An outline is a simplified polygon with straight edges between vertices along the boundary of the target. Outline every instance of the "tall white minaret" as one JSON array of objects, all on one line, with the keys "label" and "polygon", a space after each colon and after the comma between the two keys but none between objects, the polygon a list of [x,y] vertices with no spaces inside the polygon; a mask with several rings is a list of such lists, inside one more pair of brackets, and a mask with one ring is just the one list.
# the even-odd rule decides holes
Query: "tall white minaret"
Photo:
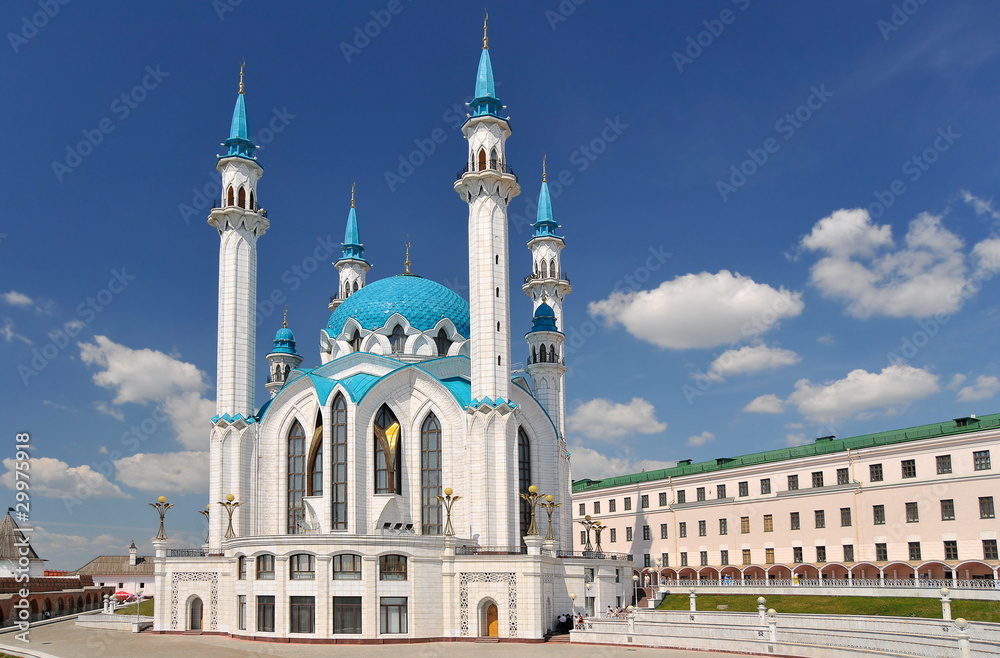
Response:
[{"label": "tall white minaret", "polygon": [[[239,91],[232,119],[230,137],[222,144],[228,148],[228,153],[219,157],[217,167],[222,179],[221,207],[212,209],[207,221],[220,235],[217,389],[217,410],[210,441],[210,515],[209,548],[214,551],[221,550],[225,522],[218,502],[230,494],[244,502],[249,485],[242,476],[239,463],[240,443],[231,433],[234,429],[239,437],[252,426],[245,421],[254,414],[255,379],[256,283],[257,240],[270,227],[265,211],[257,206],[257,184],[263,172],[253,155],[255,147],[249,138],[244,95],[243,70],[241,66]],[[242,517],[233,522],[238,527],[242,527]],[[249,509],[245,507],[238,513],[247,514]]]},{"label": "tall white minaret", "polygon": [[559,226],[554,220],[545,167],[545,162],[543,158],[542,182],[539,196],[536,221],[533,225],[534,233],[527,245],[532,254],[533,266],[532,274],[527,277],[521,289],[532,299],[534,311],[545,301],[555,313],[556,321],[559,327],[564,327],[562,304],[565,298],[572,290],[570,282],[561,264],[561,252],[565,245],[563,238],[555,233]]},{"label": "tall white minaret", "polygon": [[334,310],[353,293],[364,287],[367,273],[372,265],[363,258],[364,248],[360,241],[357,217],[355,206],[355,187],[352,183],[350,209],[344,238],[342,257],[334,263],[339,272],[339,278],[338,293],[330,298],[329,310]]},{"label": "tall white minaret", "polygon": [[511,359],[507,205],[520,191],[517,179],[507,164],[505,143],[511,132],[507,119],[500,116],[503,105],[496,96],[495,87],[484,24],[483,47],[479,64],[475,95],[469,105],[473,113],[461,128],[468,142],[468,160],[463,174],[453,187],[469,205],[469,264],[471,352],[471,393],[474,400],[509,400]]}]

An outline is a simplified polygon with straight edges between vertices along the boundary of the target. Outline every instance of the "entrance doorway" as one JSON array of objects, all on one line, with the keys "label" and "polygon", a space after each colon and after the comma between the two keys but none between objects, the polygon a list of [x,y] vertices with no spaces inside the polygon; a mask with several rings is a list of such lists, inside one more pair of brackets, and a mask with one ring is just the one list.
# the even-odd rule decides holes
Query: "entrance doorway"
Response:
[{"label": "entrance doorway", "polygon": [[488,637],[498,637],[499,626],[498,615],[498,606],[494,603],[490,603],[487,607],[485,612],[486,622],[486,631],[485,635]]},{"label": "entrance doorway", "polygon": [[203,619],[203,601],[198,597],[196,596],[191,599],[189,606],[189,630],[201,631],[203,627],[202,623]]}]

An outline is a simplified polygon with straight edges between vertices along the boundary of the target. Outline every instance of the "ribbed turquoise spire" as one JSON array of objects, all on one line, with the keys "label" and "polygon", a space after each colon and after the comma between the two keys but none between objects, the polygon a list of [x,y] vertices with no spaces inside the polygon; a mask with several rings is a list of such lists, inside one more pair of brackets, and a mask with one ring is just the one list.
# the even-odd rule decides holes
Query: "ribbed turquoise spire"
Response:
[{"label": "ribbed turquoise spire", "polygon": [[240,67],[240,79],[238,96],[234,110],[231,125],[230,135],[224,144],[229,148],[228,156],[242,157],[252,159],[256,148],[249,138],[249,133],[247,125],[243,76],[243,66]]},{"label": "ribbed turquoise spire", "polygon": [[345,234],[344,244],[342,243],[343,251],[342,260],[348,260],[350,259],[364,261],[363,254],[364,248],[360,242],[354,195],[355,191],[354,186],[352,183],[351,204]]},{"label": "ribbed turquoise spire", "polygon": [[554,221],[551,199],[547,183],[547,179],[545,159],[543,157],[543,170],[541,187],[539,195],[536,222],[532,225],[535,229],[534,237],[541,237],[546,236],[559,237],[555,232],[559,225]]},{"label": "ribbed turquoise spire", "polygon": [[503,106],[496,96],[494,77],[488,47],[487,24],[488,14],[484,23],[483,47],[478,69],[475,91],[475,96],[469,105],[473,110],[472,115],[477,116],[490,115],[499,117]]}]

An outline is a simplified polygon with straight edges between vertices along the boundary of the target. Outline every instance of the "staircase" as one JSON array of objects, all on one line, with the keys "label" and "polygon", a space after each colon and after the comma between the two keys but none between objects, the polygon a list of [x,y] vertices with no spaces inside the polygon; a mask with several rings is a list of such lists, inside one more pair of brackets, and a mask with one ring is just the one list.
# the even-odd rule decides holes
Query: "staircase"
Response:
[{"label": "staircase", "polygon": [[557,634],[553,634],[546,636],[545,641],[553,643],[570,643],[570,633],[559,633]]}]

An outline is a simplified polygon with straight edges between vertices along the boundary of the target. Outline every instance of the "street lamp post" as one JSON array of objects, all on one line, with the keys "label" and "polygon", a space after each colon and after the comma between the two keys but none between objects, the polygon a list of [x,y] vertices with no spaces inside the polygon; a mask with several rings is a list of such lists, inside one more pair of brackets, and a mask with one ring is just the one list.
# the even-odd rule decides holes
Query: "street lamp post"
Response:
[{"label": "street lamp post", "polygon": [[449,487],[444,489],[444,496],[439,495],[435,498],[444,504],[446,512],[446,522],[444,528],[444,536],[449,537],[455,535],[451,519],[452,507],[455,501],[461,499],[461,496],[453,495],[453,489]]},{"label": "street lamp post", "polygon": [[632,577],[634,592],[633,597],[634,603],[637,607],[638,603],[638,587],[639,575],[634,573]]},{"label": "street lamp post", "polygon": [[525,536],[537,536],[539,533],[537,528],[535,508],[539,503],[539,499],[545,496],[538,494],[538,488],[535,484],[528,487],[528,493],[523,493],[519,494],[522,499],[529,503],[531,512],[530,522]]},{"label": "street lamp post", "polygon": [[209,541],[210,525],[209,519],[210,515],[210,504],[206,504],[205,510],[200,510],[199,513],[205,517],[206,523],[208,527],[206,531],[206,537],[205,542],[207,545]]},{"label": "street lamp post", "polygon": [[593,552],[593,546],[591,542],[591,531],[594,525],[600,523],[592,521],[590,515],[586,515],[583,521],[579,521],[577,522],[584,526],[586,533],[586,541],[584,549],[585,552]]},{"label": "street lamp post", "polygon": [[164,522],[166,511],[174,506],[173,504],[168,504],[166,496],[159,496],[156,503],[149,503],[149,505],[155,508],[159,515],[159,531],[155,539],[162,541],[166,539]]},{"label": "street lamp post", "polygon": [[548,527],[545,539],[547,541],[554,541],[556,538],[553,531],[552,515],[557,507],[561,506],[562,503],[555,503],[553,495],[547,495],[544,497],[546,502],[538,504],[547,512]]},{"label": "street lamp post", "polygon": [[233,539],[236,535],[233,526],[233,513],[243,503],[235,502],[235,497],[233,494],[229,494],[225,497],[225,501],[219,501],[219,504],[223,506],[226,510],[228,515],[228,524],[227,529],[224,535],[225,539]]},{"label": "street lamp post", "polygon": [[592,527],[594,531],[596,540],[596,544],[595,548],[597,553],[603,553],[601,542],[601,535],[602,531],[607,528],[603,524],[598,521],[592,521]]}]

